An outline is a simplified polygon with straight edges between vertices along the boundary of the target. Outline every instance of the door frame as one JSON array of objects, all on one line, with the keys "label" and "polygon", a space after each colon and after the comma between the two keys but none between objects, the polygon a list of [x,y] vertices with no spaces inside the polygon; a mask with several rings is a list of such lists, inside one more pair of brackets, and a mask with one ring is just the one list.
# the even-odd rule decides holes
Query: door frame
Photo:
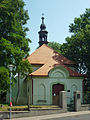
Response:
[{"label": "door frame", "polygon": [[[62,86],[62,90],[60,91],[64,91],[64,85],[59,83],[56,84],[53,84],[52,87],[52,104],[54,105],[58,105],[59,103],[58,104],[59,100],[59,89],[57,91],[57,87],[54,86],[59,86],[57,85]],[[55,98],[54,96],[54,91],[56,94],[58,91],[58,93]],[[56,92],[55,90],[56,87]],[[55,88],[54,89],[54,87],[55,87]]]}]

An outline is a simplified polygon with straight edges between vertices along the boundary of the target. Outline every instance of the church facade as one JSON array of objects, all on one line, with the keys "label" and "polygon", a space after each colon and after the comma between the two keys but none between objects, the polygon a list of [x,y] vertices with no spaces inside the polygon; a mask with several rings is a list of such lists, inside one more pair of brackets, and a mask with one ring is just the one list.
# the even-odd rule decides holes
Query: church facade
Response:
[{"label": "church facade", "polygon": [[[47,36],[48,32],[46,31],[46,27],[44,23],[44,17],[42,17],[42,23],[40,27],[39,36],[39,48],[29,56],[28,57],[27,59],[30,63],[32,65],[33,71],[30,75],[30,80],[28,81],[24,81],[23,77],[20,82],[20,92],[19,97],[17,101],[17,104],[25,104],[42,105],[58,105],[59,101],[59,92],[62,91],[66,91],[67,93],[67,104],[71,104],[72,103],[74,99],[73,94],[74,91],[80,91],[81,95],[81,102],[83,99],[83,87],[82,89],[83,83],[83,79],[84,79],[83,75],[82,75],[75,71],[75,64],[73,61],[69,60],[65,57],[55,51],[47,45],[48,41],[47,40]],[[11,102],[15,103],[16,99],[17,89],[17,83],[16,81],[14,88],[13,86],[12,94],[13,94],[12,99],[13,101]],[[8,98],[7,96],[7,100],[8,102]]]}]

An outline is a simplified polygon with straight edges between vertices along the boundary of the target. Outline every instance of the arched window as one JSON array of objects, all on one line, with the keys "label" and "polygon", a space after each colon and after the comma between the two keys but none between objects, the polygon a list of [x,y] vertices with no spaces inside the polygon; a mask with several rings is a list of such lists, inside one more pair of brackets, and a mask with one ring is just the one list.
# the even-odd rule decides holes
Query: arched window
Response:
[{"label": "arched window", "polygon": [[42,99],[42,100],[46,99],[46,89],[44,84],[40,84],[40,99]]}]

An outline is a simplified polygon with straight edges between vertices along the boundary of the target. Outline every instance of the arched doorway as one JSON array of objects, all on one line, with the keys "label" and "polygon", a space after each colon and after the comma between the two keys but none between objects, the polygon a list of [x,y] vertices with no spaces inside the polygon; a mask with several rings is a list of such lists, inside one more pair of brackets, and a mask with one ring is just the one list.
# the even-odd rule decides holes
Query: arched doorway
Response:
[{"label": "arched doorway", "polygon": [[64,85],[57,83],[59,84],[54,84],[52,87],[52,101],[54,105],[58,105],[59,103],[59,93],[60,91],[64,91]]}]

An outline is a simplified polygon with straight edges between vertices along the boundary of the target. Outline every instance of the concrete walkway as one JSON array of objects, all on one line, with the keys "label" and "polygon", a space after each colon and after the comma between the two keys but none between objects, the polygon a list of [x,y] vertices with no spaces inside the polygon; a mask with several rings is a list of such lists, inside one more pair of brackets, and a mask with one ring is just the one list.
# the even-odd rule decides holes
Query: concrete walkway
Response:
[{"label": "concrete walkway", "polygon": [[42,120],[55,118],[59,118],[66,117],[79,115],[90,114],[90,111],[81,111],[77,112],[70,112],[57,114],[45,115],[39,116],[31,117],[17,118],[11,120]]}]

